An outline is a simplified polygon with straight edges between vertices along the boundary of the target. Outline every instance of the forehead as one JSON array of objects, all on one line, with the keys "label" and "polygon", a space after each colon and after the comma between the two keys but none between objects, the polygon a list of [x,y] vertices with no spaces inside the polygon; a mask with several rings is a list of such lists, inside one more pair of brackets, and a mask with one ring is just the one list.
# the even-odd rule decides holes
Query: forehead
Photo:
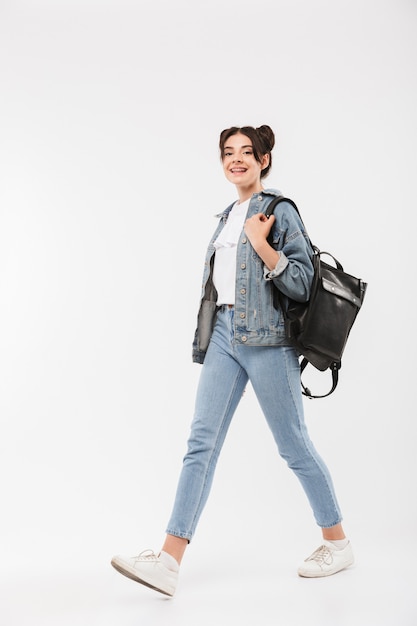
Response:
[{"label": "forehead", "polygon": [[237,133],[229,137],[225,142],[225,148],[229,147],[233,148],[252,147],[252,142],[250,138],[245,135],[241,133]]}]

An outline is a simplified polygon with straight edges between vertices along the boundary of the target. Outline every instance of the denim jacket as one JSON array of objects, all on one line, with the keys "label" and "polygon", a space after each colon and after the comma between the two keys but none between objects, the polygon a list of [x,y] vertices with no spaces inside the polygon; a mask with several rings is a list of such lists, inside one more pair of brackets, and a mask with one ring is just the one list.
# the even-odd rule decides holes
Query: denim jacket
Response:
[{"label": "denim jacket", "polygon": [[[267,346],[288,345],[285,333],[283,313],[277,301],[276,288],[286,297],[303,303],[309,299],[313,276],[312,251],[310,243],[302,222],[296,211],[289,203],[282,202],[274,209],[275,221],[272,228],[272,246],[281,253],[276,267],[270,272],[251,245],[243,230],[237,246],[236,281],[234,325],[234,342],[250,346]],[[217,216],[220,220],[208,246],[204,267],[200,305],[193,345],[193,362],[203,363],[212,332],[217,311],[217,293],[213,283],[214,243],[225,224],[234,203],[227,207],[225,211]],[[281,195],[277,190],[267,189],[253,195],[248,206],[247,218],[265,211],[267,206],[274,196]]]}]

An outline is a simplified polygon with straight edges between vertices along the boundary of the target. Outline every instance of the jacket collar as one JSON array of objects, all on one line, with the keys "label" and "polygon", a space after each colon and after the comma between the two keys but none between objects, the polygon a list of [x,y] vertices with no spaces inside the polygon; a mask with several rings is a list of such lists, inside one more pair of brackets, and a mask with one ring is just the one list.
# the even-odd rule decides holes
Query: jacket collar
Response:
[{"label": "jacket collar", "polygon": [[[253,194],[252,198],[256,197],[260,195],[267,196],[273,196],[275,197],[281,195],[281,193],[279,190],[271,188],[267,188],[269,189],[263,189],[261,192]],[[220,213],[214,215],[216,216],[213,217],[220,218],[225,218],[230,212],[236,201],[236,200],[230,204],[227,208]]]}]

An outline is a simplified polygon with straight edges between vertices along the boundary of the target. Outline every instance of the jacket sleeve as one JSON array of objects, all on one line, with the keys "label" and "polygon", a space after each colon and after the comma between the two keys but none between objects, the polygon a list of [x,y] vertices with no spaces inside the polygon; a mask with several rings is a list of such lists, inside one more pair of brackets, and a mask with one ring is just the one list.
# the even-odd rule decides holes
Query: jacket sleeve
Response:
[{"label": "jacket sleeve", "polygon": [[275,249],[280,252],[280,257],[275,268],[270,270],[264,266],[264,280],[272,280],[275,286],[286,296],[298,302],[305,302],[309,300],[314,271],[312,261],[313,250],[303,224],[295,209],[288,202],[282,202],[276,208],[274,213],[276,220],[272,228],[272,244]]}]

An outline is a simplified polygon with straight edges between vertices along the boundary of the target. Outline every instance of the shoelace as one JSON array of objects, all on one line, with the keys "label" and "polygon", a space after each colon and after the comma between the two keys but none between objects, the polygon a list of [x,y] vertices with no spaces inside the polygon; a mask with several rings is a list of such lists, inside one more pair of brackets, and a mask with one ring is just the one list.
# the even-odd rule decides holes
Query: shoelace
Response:
[{"label": "shoelace", "polygon": [[143,551],[140,554],[135,557],[132,557],[137,561],[158,561],[158,557],[152,550],[148,549]]},{"label": "shoelace", "polygon": [[309,560],[315,561],[319,564],[326,563],[324,564],[330,565],[333,561],[332,552],[326,545],[322,545],[309,557],[305,561],[311,561]]}]

